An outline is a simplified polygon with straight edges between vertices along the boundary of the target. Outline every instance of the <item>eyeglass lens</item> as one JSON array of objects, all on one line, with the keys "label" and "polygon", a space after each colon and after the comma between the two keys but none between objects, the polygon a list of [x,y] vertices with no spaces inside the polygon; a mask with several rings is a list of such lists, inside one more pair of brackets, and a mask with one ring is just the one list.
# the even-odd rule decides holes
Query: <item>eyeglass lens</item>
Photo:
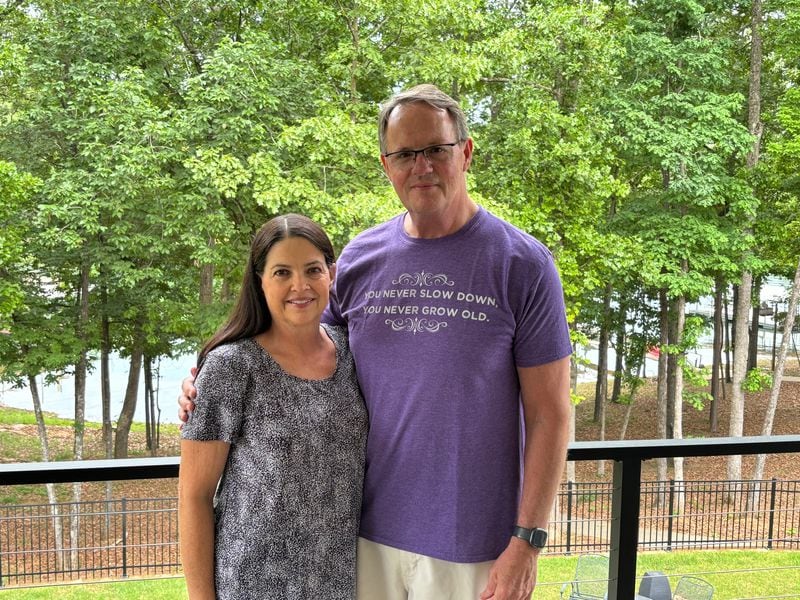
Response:
[{"label": "eyeglass lens", "polygon": [[458,143],[442,144],[430,146],[419,150],[405,150],[387,154],[386,158],[396,165],[409,165],[414,163],[418,154],[422,154],[427,161],[432,162],[445,162],[450,159],[453,153],[453,147]]}]

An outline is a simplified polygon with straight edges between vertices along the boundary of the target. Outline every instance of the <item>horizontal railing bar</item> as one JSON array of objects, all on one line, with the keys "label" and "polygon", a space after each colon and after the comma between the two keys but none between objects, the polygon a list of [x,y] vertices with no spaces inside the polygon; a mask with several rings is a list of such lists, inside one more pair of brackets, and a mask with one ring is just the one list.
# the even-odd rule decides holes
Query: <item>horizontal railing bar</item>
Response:
[{"label": "horizontal railing bar", "polygon": [[170,478],[178,477],[180,457],[150,457],[146,458],[118,459],[108,459],[77,461],[65,461],[30,463],[10,463],[0,464],[0,485],[5,485],[105,481]]},{"label": "horizontal railing bar", "polygon": [[800,452],[800,435],[783,435],[777,436],[724,437],[716,438],[696,438],[672,440],[639,440],[575,442],[569,445],[568,460],[576,461],[593,460],[646,460],[658,458],[740,455],[768,454]]},{"label": "horizontal railing bar", "polygon": [[[646,460],[658,458],[766,454],[800,452],[800,435],[784,435],[780,436],[762,436],[715,438],[697,438],[674,440],[638,440],[575,442],[569,445],[568,460],[574,461],[593,460]],[[0,464],[0,485],[10,485],[169,478],[177,477],[181,457],[148,457],[144,458]]]}]

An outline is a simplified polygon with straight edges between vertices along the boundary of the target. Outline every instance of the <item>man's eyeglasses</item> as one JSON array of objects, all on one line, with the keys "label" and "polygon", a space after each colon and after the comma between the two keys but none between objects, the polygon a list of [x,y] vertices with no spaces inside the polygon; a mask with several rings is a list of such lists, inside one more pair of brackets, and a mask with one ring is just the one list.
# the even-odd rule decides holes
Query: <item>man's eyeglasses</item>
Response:
[{"label": "man's eyeglasses", "polygon": [[384,158],[393,166],[398,167],[409,167],[415,164],[417,155],[422,154],[426,160],[432,163],[443,163],[448,161],[453,155],[453,147],[459,144],[460,142],[438,144],[417,150],[402,150],[384,154]]}]

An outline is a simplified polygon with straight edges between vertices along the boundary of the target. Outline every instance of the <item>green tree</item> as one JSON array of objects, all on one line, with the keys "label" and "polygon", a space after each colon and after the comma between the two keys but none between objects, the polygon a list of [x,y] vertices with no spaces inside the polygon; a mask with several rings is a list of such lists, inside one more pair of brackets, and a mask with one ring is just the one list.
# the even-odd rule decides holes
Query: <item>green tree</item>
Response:
[{"label": "green tree", "polygon": [[[661,303],[661,353],[659,361],[659,431],[665,435],[672,428],[672,437],[681,437],[682,377],[681,354],[685,304],[712,290],[714,272],[733,272],[732,249],[742,248],[741,234],[732,224],[752,210],[752,195],[731,166],[741,162],[751,143],[747,131],[738,121],[742,96],[726,91],[727,41],[719,35],[716,5],[680,0],[671,2],[645,2],[629,15],[630,29],[626,37],[627,59],[624,63],[622,86],[610,107],[618,128],[616,142],[631,192],[617,216],[617,227],[638,241],[642,248],[641,283]],[[659,479],[666,479],[666,464],[661,461]],[[676,461],[676,478],[682,478],[680,461]]]}]

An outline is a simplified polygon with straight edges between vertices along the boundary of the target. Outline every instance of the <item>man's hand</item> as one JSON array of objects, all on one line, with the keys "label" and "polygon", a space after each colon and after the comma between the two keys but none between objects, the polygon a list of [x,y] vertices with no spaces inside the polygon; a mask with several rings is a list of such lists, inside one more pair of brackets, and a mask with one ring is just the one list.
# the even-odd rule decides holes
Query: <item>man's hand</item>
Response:
[{"label": "man's hand", "polygon": [[512,538],[508,546],[498,558],[490,570],[488,584],[480,596],[480,600],[530,600],[536,583],[538,551],[534,550],[529,544],[518,538]]},{"label": "man's hand", "polygon": [[187,377],[182,381],[181,392],[178,397],[177,401],[179,405],[178,418],[184,423],[188,421],[190,412],[194,410],[194,398],[196,398],[197,393],[194,382],[197,371],[197,367],[192,367],[190,371],[191,375]]}]

